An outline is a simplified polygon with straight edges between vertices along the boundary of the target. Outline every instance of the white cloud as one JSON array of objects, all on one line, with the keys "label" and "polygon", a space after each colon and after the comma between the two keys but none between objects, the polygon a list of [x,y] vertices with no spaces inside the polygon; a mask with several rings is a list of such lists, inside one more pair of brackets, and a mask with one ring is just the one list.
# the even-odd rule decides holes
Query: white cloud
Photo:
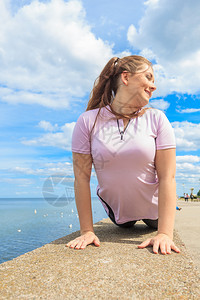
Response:
[{"label": "white cloud", "polygon": [[183,173],[183,171],[188,173],[189,172],[194,172],[194,171],[198,173],[200,172],[200,168],[199,166],[195,166],[195,165],[191,163],[186,163],[187,162],[183,163],[177,163],[177,170],[181,170]]},{"label": "white cloud", "polygon": [[200,157],[198,156],[189,155],[186,155],[182,156],[177,156],[176,159],[177,163],[176,164],[176,173],[177,191],[179,195],[181,195],[185,192],[190,193],[190,189],[194,186],[194,193],[198,192],[200,188],[200,167],[199,163],[200,161]]},{"label": "white cloud", "polygon": [[193,108],[189,108],[187,109],[177,110],[177,112],[182,113],[194,113],[200,111],[200,109]]},{"label": "white cloud", "polygon": [[173,122],[171,123],[174,129],[175,135],[176,136],[177,150],[188,151],[197,151],[199,148],[200,150],[200,138],[199,140],[200,132],[200,124],[191,123],[186,121],[182,122]]},{"label": "white cloud", "polygon": [[199,190],[200,188],[200,181],[199,183],[200,175],[200,166],[198,165],[193,164],[189,163],[177,163],[176,166],[176,179],[179,184],[183,183],[191,188],[191,184],[193,184],[195,186],[196,190]]},{"label": "white cloud", "polygon": [[[42,83],[42,79],[40,83],[38,83],[38,88],[35,88],[35,90],[17,90],[20,89],[26,89],[24,85],[23,79],[21,78],[22,82],[18,84],[21,86],[16,86],[14,88],[8,87],[10,88],[4,87],[0,87],[0,100],[12,104],[22,103],[25,104],[38,104],[46,107],[55,108],[67,107],[70,97],[70,93],[68,94],[61,89],[60,91],[52,91],[52,87],[51,89],[50,87],[51,91],[44,90],[42,86],[40,88],[39,84],[40,86]],[[15,85],[14,80],[13,78],[8,84],[10,87],[13,83]],[[30,80],[31,82],[31,74],[28,75]],[[18,74],[19,78],[22,75]],[[49,83],[50,85],[50,80]]]},{"label": "white cloud", "polygon": [[34,183],[33,180],[26,178],[0,178],[0,182],[12,184],[17,184],[19,186],[28,186]]},{"label": "white cloud", "polygon": [[15,168],[11,168],[10,171],[16,173],[20,173],[28,175],[36,175],[43,174],[44,172],[44,170],[42,169],[35,169],[35,170],[31,168],[19,167],[13,167]]},{"label": "white cloud", "polygon": [[46,131],[56,131],[58,129],[58,125],[57,124],[53,125],[49,122],[44,120],[43,120],[39,122],[38,126]]},{"label": "white cloud", "polygon": [[154,53],[149,49],[148,48],[144,48],[140,53],[141,55],[145,57],[149,60],[151,61],[155,59],[156,59],[156,57]]},{"label": "white cloud", "polygon": [[135,46],[134,42],[137,43],[138,34],[136,27],[132,24],[131,24],[128,29],[127,36],[127,37],[129,41],[132,45],[133,47],[137,48],[137,44]]},{"label": "white cloud", "polygon": [[100,39],[96,38],[86,20],[85,13],[81,1],[73,0],[67,2],[63,0],[52,0],[45,3],[37,1],[33,1],[28,5],[22,7],[12,16],[10,12],[5,0],[0,0],[0,66],[1,70],[0,77],[0,100],[11,103],[34,103],[53,108],[69,107],[69,102],[71,98],[77,99],[84,96],[91,88],[93,83],[99,72],[107,60],[113,56],[112,50],[112,46]]},{"label": "white cloud", "polygon": [[148,1],[144,2],[145,5],[149,5],[153,6],[154,4],[154,6],[159,3],[159,0],[146,0]]},{"label": "white cloud", "polygon": [[21,191],[19,192],[15,192],[15,194],[20,196],[21,195],[27,195],[29,193],[25,191]]},{"label": "white cloud", "polygon": [[200,157],[192,155],[186,155],[182,156],[178,156],[176,157],[176,161],[179,163],[183,163],[187,162],[188,163],[195,163],[200,162]]},{"label": "white cloud", "polygon": [[[31,178],[4,178],[0,179],[0,183],[3,182],[3,183],[16,185],[19,187],[26,187],[29,185],[34,185],[34,188],[40,189],[42,188],[41,186],[35,187],[35,183],[36,184],[33,180],[39,180],[39,184],[42,183],[51,176],[53,179],[54,183],[56,182],[60,182],[61,180],[70,186],[73,186],[74,180],[73,164],[72,157],[67,158],[71,161],[69,162],[56,162],[46,163],[42,164],[40,168],[36,167],[23,167],[19,166],[12,168],[7,169],[7,175],[8,177],[11,173],[13,177],[14,176],[19,176],[19,173]],[[91,176],[92,180],[96,180],[96,173],[93,166],[92,165],[92,169]]]},{"label": "white cloud", "polygon": [[158,83],[157,91],[155,91],[155,95],[165,96],[171,92],[190,93],[198,93],[200,90],[199,84],[200,80],[200,74],[198,71],[200,68],[200,46],[199,39],[196,37],[200,36],[200,24],[199,20],[200,2],[196,0],[189,1],[173,0],[150,0],[146,2],[146,11],[143,17],[140,21],[138,31],[132,24],[129,28],[127,35],[129,41],[133,48],[141,51],[142,54],[146,52],[150,59],[155,59],[157,63],[154,67],[156,80]]},{"label": "white cloud", "polygon": [[169,108],[170,104],[169,102],[165,101],[162,99],[154,99],[156,100],[151,100],[150,102],[150,106],[155,108],[160,109],[164,111],[165,111]]},{"label": "white cloud", "polygon": [[[23,174],[37,176],[48,176],[56,174],[64,174],[69,176],[73,176],[73,170],[72,161],[71,163],[67,162],[63,163],[49,163],[43,164],[41,168],[23,167],[18,167],[10,168],[8,171],[13,174]],[[18,180],[16,179],[4,179],[8,182],[13,180],[14,181]],[[29,182],[29,179],[27,179],[27,182]]]},{"label": "white cloud", "polygon": [[40,121],[39,126],[41,127],[45,130],[54,131],[58,130],[55,133],[51,132],[47,133],[40,137],[35,139],[29,140],[22,140],[22,143],[26,145],[33,146],[51,146],[60,148],[64,149],[68,151],[71,151],[71,140],[72,134],[75,124],[75,122],[69,123],[67,123],[59,128],[57,124],[53,126],[50,122],[42,121],[42,124]]}]

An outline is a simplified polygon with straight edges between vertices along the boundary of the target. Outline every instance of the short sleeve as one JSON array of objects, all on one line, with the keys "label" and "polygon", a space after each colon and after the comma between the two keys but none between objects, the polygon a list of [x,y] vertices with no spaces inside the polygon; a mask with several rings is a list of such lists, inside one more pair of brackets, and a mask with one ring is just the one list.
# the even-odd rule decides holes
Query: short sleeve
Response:
[{"label": "short sleeve", "polygon": [[158,121],[157,135],[156,142],[156,149],[158,150],[172,148],[176,148],[176,144],[174,132],[172,127],[170,123],[165,114],[161,111],[160,110]]},{"label": "short sleeve", "polygon": [[75,125],[72,135],[72,147],[71,145],[72,152],[76,152],[85,154],[89,154],[91,153],[90,140],[89,129],[87,125],[87,119],[85,118],[83,113],[82,115],[80,115]]}]

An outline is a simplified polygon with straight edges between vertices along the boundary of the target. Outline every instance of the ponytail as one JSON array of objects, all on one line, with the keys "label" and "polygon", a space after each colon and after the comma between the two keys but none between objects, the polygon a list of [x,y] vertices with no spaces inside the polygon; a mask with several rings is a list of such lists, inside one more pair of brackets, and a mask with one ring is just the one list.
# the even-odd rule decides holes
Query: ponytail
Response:
[{"label": "ponytail", "polygon": [[87,106],[86,111],[91,109],[100,108],[107,105],[112,102],[113,94],[113,90],[116,90],[114,76],[115,78],[116,67],[117,61],[120,59],[116,57],[112,58],[112,60],[111,58],[102,71],[100,75],[95,81],[92,92],[91,92],[89,101]]}]

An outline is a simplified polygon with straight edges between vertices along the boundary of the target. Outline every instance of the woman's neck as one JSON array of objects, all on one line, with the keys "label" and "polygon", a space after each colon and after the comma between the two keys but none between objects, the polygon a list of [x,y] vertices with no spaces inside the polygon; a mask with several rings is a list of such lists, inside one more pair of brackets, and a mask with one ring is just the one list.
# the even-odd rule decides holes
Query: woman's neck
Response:
[{"label": "woman's neck", "polygon": [[136,107],[128,103],[120,101],[119,100],[115,98],[112,103],[111,105],[114,110],[118,113],[124,114],[124,115],[128,114],[128,115],[138,111],[141,108],[137,107]]}]

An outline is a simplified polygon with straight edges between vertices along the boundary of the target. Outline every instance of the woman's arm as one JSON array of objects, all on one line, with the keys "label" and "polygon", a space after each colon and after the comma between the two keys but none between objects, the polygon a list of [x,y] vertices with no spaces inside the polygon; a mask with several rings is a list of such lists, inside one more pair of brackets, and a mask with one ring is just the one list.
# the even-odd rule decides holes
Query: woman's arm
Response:
[{"label": "woman's arm", "polygon": [[176,184],[175,180],[176,160],[176,149],[165,149],[163,150],[157,150],[155,160],[155,164],[158,177],[159,181],[158,202],[158,232],[156,236],[151,239],[151,238],[141,244],[139,247],[143,248],[149,245],[153,245],[153,252],[158,254],[159,247],[162,254],[171,254],[171,249],[177,252],[181,252],[180,251],[173,242],[173,235],[174,223],[176,207]]},{"label": "woman's arm", "polygon": [[75,199],[79,217],[80,226],[80,230],[81,236],[69,242],[66,246],[73,248],[79,249],[83,249],[89,244],[93,243],[97,246],[101,245],[100,244],[99,239],[95,236],[93,226],[92,209],[91,202],[90,179],[91,175],[92,163],[92,156],[89,154],[84,154],[71,152],[73,153],[73,166],[75,178],[74,184],[75,194]]},{"label": "woman's arm", "polygon": [[176,165],[176,154],[175,149],[166,149],[164,150],[157,150],[156,154],[155,163],[156,168],[159,181],[158,202],[158,234],[161,233],[168,235],[173,240],[173,233],[174,223],[176,208],[176,183],[175,179]]}]

